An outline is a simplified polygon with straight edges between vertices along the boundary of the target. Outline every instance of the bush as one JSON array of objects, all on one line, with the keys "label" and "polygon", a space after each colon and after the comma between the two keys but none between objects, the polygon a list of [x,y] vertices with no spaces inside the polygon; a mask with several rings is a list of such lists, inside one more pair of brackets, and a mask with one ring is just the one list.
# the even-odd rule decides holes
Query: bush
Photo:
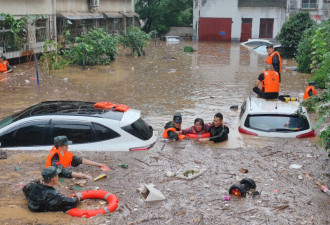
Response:
[{"label": "bush", "polygon": [[290,17],[289,20],[284,23],[280,32],[276,37],[276,40],[280,41],[282,47],[280,51],[281,56],[289,58],[294,58],[297,52],[298,45],[302,37],[303,32],[307,29],[313,26],[315,23],[310,17],[308,12],[300,12]]},{"label": "bush", "polygon": [[311,79],[312,81],[316,83],[317,87],[321,88],[325,88],[328,82],[329,84],[330,82],[330,52],[329,52],[325,54],[324,59],[319,69],[315,70],[315,71]]},{"label": "bush", "polygon": [[132,26],[128,28],[126,35],[121,37],[120,39],[120,43],[122,44],[124,48],[128,48],[127,47],[131,49],[132,55],[135,55],[136,52],[138,56],[145,55],[144,46],[146,46],[151,38],[151,34],[152,36],[153,32],[147,34],[137,27]]},{"label": "bush", "polygon": [[312,52],[312,41],[317,29],[317,25],[312,27],[305,30],[302,36],[302,40],[300,42],[298,46],[296,60],[298,64],[297,68],[299,72],[306,73],[311,73]]},{"label": "bush", "polygon": [[108,65],[111,61],[115,59],[116,55],[116,52],[118,44],[118,36],[108,34],[103,30],[99,28],[95,28],[84,34],[80,37],[77,37],[75,43],[77,44],[64,52],[65,56],[68,60],[74,64],[83,65],[84,57],[86,65]]},{"label": "bush", "polygon": [[315,70],[319,69],[323,61],[326,54],[327,53],[329,53],[330,49],[330,20],[326,20],[328,21],[323,22],[319,28],[317,29],[316,33],[313,38],[312,43],[312,72]]}]

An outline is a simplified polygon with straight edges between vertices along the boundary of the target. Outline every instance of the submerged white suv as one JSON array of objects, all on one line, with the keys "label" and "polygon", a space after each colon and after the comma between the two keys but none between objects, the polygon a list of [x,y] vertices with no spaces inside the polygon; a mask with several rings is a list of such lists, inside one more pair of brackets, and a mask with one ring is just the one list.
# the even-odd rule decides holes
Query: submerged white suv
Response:
[{"label": "submerged white suv", "polygon": [[270,100],[253,97],[248,97],[241,107],[239,126],[238,130],[241,133],[258,136],[277,137],[296,138],[311,137],[315,137],[315,132],[312,127],[311,123],[306,110],[304,107],[300,107],[298,101],[291,101],[285,102],[278,100]]},{"label": "submerged white suv", "polygon": [[116,111],[113,109],[100,109],[94,107],[94,102],[69,101],[46,101],[30,107],[20,112],[6,118],[0,121],[0,139],[1,149],[16,150],[50,150],[53,145],[53,140],[55,136],[65,135],[73,144],[69,146],[69,150],[92,151],[125,151],[144,150],[153,146],[157,138],[153,129],[140,118],[141,114],[139,110],[129,109],[126,111]]}]

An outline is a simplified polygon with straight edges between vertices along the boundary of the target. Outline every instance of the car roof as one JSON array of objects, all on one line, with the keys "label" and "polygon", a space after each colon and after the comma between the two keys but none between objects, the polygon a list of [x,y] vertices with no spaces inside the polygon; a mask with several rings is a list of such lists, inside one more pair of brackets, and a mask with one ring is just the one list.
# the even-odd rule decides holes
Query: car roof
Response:
[{"label": "car roof", "polygon": [[131,109],[126,112],[125,113],[128,114],[124,117],[124,112],[116,111],[112,109],[100,109],[94,107],[95,102],[73,101],[46,101],[32,106],[16,114],[12,115],[13,119],[12,122],[17,121],[21,119],[33,116],[48,115],[59,115],[82,116],[99,117],[104,118],[121,121],[123,117],[124,121],[121,123],[128,124],[133,121],[137,120],[140,116],[140,111]]},{"label": "car roof", "polygon": [[249,40],[240,44],[244,44],[254,42],[259,42],[272,43],[271,41],[264,39],[247,39]]},{"label": "car roof", "polygon": [[[296,114],[298,109],[299,109],[300,102],[298,101],[292,101],[284,102],[277,99],[265,99],[253,97],[249,97],[248,99],[247,97],[247,103],[246,108],[249,109],[250,114],[283,114],[287,115]],[[306,112],[306,108],[302,107],[303,112]]]}]

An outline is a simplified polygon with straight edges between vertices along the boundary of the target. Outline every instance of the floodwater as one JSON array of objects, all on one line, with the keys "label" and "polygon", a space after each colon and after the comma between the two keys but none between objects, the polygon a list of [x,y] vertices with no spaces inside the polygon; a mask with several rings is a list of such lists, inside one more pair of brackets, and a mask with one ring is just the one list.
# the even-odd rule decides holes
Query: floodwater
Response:
[{"label": "floodwater", "polygon": [[[42,101],[57,100],[109,101],[128,105],[132,108],[139,109],[146,121],[152,125],[155,130],[161,131],[165,123],[170,120],[175,112],[181,112],[183,116],[182,128],[192,126],[194,119],[198,117],[202,118],[207,122],[211,122],[215,113],[220,112],[224,115],[224,120],[230,128],[230,138],[227,142],[220,144],[226,147],[235,147],[263,145],[268,145],[270,140],[257,138],[242,136],[237,132],[239,111],[234,112],[229,109],[232,105],[241,105],[245,98],[254,95],[252,88],[256,79],[265,67],[265,56],[255,54],[236,43],[223,43],[203,42],[199,43],[187,42],[176,44],[167,44],[159,41],[156,46],[152,43],[147,50],[147,55],[143,57],[134,57],[122,54],[108,66],[88,67],[84,72],[81,67],[69,67],[62,70],[52,71],[50,75],[40,72],[40,86],[38,88],[33,63],[16,66],[15,73],[0,77],[3,81],[0,84],[1,95],[0,118],[11,114],[15,111],[19,110]],[[281,93],[297,96],[305,90],[306,82],[310,75],[296,72],[285,68],[295,66],[294,60],[284,60],[281,88]],[[184,53],[182,48],[186,45],[193,46],[197,51],[193,53]]]},{"label": "floodwater", "polygon": [[[222,143],[213,143],[205,144],[190,140],[179,142],[163,142],[160,137],[154,147],[146,151],[126,152],[73,152],[79,156],[107,164],[111,170],[107,173],[108,177],[96,182],[88,181],[79,188],[86,190],[101,188],[116,195],[120,203],[118,210],[108,215],[94,217],[90,219],[72,217],[63,213],[32,213],[27,208],[27,203],[22,192],[22,186],[34,179],[39,179],[48,152],[20,151],[7,151],[8,158],[0,161],[0,224],[149,224],[172,225],[193,224],[329,224],[330,197],[325,193],[320,192],[320,185],[330,186],[329,161],[324,150],[314,143],[317,138],[305,139],[264,138],[238,134],[238,111],[230,111],[230,105],[241,105],[247,96],[253,96],[252,87],[265,65],[265,57],[252,53],[237,43],[197,43],[187,42],[171,45],[160,42],[155,46],[151,44],[145,57],[134,57],[127,54],[119,54],[118,58],[108,66],[87,67],[83,72],[81,67],[71,67],[57,71],[52,71],[50,76],[40,72],[40,87],[36,85],[34,63],[28,63],[16,66],[15,73],[0,76],[1,81],[0,118],[42,101],[57,100],[108,101],[129,105],[132,108],[141,110],[143,117],[153,128],[161,133],[166,122],[170,120],[175,112],[181,112],[183,116],[183,127],[192,126],[195,118],[200,116],[207,122],[212,121],[214,113],[221,112],[230,129],[229,140]],[[297,64],[292,60],[284,60],[281,88],[281,93],[296,96],[303,92],[310,75],[296,72],[290,69]],[[229,187],[247,177],[252,178],[256,183],[260,196],[253,199],[250,194],[245,198],[232,197],[231,201],[223,201],[223,197],[227,195]],[[141,185],[151,183],[165,195],[165,201],[147,202],[137,190]],[[76,192],[79,180],[66,179],[56,185],[56,189],[67,196]],[[177,172],[180,168],[184,171],[191,170],[200,171],[206,169],[201,176],[191,180],[186,180],[166,175],[170,172]],[[104,200],[87,200],[79,203],[79,208],[88,209],[104,207]],[[72,170],[96,177],[100,174],[98,168],[82,165]],[[193,46],[197,51],[193,53],[183,53],[184,45]],[[117,166],[122,163],[128,165],[127,170]],[[240,169],[247,169],[246,173],[242,173]]]}]

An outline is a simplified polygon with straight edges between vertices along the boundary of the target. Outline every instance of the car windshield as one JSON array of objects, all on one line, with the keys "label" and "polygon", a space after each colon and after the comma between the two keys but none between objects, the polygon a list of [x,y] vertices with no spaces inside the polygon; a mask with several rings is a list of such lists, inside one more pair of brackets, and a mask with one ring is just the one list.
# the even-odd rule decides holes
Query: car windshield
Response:
[{"label": "car windshield", "polygon": [[122,128],[122,129],[136,137],[142,140],[149,140],[153,135],[153,128],[141,119],[136,120],[133,124],[123,127]]},{"label": "car windshield", "polygon": [[8,125],[13,122],[13,116],[8,116],[10,117],[7,117],[0,121],[0,129]]},{"label": "car windshield", "polygon": [[261,131],[270,132],[294,132],[306,130],[310,128],[308,120],[305,118],[294,115],[249,115],[246,120],[244,125],[249,128]]}]

